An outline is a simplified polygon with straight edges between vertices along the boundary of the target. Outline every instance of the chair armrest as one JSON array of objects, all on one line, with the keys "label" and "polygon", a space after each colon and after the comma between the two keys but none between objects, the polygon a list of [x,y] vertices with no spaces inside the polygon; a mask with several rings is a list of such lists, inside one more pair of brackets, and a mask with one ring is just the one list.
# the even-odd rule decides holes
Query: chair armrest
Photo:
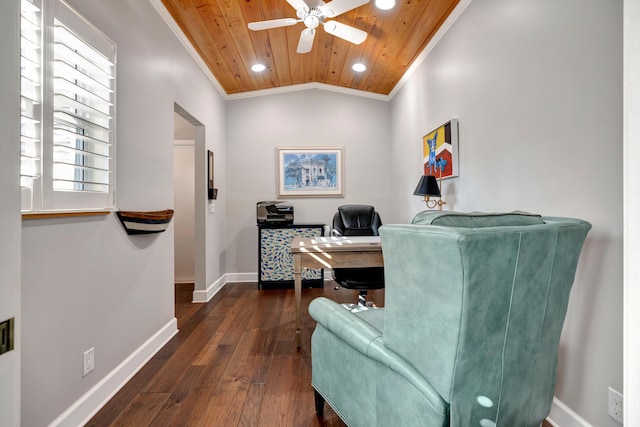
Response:
[{"label": "chair armrest", "polygon": [[390,350],[384,345],[382,332],[370,323],[331,300],[323,297],[318,297],[309,304],[309,313],[317,322],[321,326],[361,353],[400,375],[418,389],[437,413],[444,414],[449,413],[448,404],[422,375],[418,371],[399,355]]},{"label": "chair armrest", "polygon": [[319,324],[339,337],[363,354],[368,355],[369,347],[372,342],[382,336],[382,332],[367,322],[358,317],[337,303],[324,297],[320,297],[313,300],[309,306],[309,313]]}]

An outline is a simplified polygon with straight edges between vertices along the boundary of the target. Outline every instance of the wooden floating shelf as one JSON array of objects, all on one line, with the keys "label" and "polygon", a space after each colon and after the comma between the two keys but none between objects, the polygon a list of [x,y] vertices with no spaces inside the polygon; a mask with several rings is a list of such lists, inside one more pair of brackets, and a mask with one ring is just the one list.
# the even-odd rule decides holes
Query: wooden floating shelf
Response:
[{"label": "wooden floating shelf", "polygon": [[142,212],[136,211],[116,211],[117,215],[126,231],[128,235],[149,234],[160,233],[167,229],[174,214],[174,210],[168,209],[169,210]]}]

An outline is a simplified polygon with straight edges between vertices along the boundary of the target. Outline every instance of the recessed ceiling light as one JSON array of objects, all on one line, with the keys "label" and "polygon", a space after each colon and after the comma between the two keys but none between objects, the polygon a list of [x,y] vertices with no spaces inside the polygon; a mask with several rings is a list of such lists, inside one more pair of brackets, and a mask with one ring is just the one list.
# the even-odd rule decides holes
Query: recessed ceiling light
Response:
[{"label": "recessed ceiling light", "polygon": [[352,65],[352,69],[357,72],[364,72],[367,68],[364,64],[360,63],[356,63]]},{"label": "recessed ceiling light", "polygon": [[396,2],[395,0],[375,0],[374,3],[376,7],[382,10],[387,10],[391,9],[395,6]]},{"label": "recessed ceiling light", "polygon": [[257,72],[261,72],[265,70],[266,68],[267,67],[263,64],[257,63],[258,64],[254,64],[251,68],[252,71]]}]

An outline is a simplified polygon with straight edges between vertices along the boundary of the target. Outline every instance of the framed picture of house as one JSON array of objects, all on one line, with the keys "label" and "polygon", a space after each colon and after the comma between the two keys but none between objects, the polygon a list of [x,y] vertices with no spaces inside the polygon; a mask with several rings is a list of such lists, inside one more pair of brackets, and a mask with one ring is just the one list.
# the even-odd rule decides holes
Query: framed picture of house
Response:
[{"label": "framed picture of house", "polygon": [[432,175],[439,179],[453,178],[459,176],[458,165],[458,120],[452,118],[450,121],[440,126],[424,136],[422,141],[423,149],[423,153],[424,175]]},{"label": "framed picture of house", "polygon": [[344,165],[343,161],[344,147],[277,147],[277,197],[344,197]]}]

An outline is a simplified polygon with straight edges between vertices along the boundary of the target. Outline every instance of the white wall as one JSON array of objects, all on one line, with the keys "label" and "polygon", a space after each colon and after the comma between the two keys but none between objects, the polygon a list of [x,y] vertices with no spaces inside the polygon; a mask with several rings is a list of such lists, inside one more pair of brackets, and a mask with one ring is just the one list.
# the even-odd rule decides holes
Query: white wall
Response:
[{"label": "white wall", "polygon": [[21,348],[20,331],[22,327],[20,285],[20,211],[19,172],[20,110],[18,101],[20,92],[19,61],[19,41],[20,3],[16,1],[0,2],[0,57],[0,110],[0,177],[0,234],[2,238],[0,248],[0,322],[15,316],[17,341],[13,351],[0,355],[0,426],[20,426],[20,362]]},{"label": "white wall", "polygon": [[637,166],[640,162],[640,3],[635,0],[624,0],[624,124],[625,134],[624,153],[625,245],[625,263],[624,324],[625,328],[624,347],[624,424],[628,426],[640,425],[640,408],[637,404],[640,399],[640,330],[638,326],[640,322],[640,285],[640,266],[637,261],[640,257],[640,170]]},{"label": "white wall", "polygon": [[[169,327],[174,319],[173,293],[174,231],[173,225],[164,233],[148,236],[127,236],[115,215],[103,217],[30,220],[23,222],[22,275],[23,281],[22,424],[26,426],[47,425],[88,392],[157,333]],[[197,171],[204,172],[206,148],[224,153],[224,102],[149,1],[129,0],[70,0],[71,4],[118,45],[117,70],[117,204],[119,209],[150,211],[173,207],[173,177],[174,103],[178,104],[204,125],[207,131]],[[207,277],[221,277],[217,261],[220,244],[212,240],[206,244],[207,260]],[[203,191],[200,213],[209,233],[224,229],[224,215],[205,217],[206,197]],[[95,371],[83,378],[81,374],[82,353],[91,347],[95,347]],[[223,176],[225,167],[222,163],[218,169]],[[12,166],[18,162],[14,155]]]},{"label": "white wall", "polygon": [[601,427],[620,425],[607,416],[607,386],[622,390],[622,2],[618,0],[515,0],[511,1],[484,0],[471,3],[392,102],[392,131],[395,204],[401,207],[401,218],[409,220],[422,207],[418,201],[406,201],[420,173],[421,153],[421,136],[452,117],[460,120],[460,177],[444,182],[443,193],[448,209],[464,211],[499,211],[524,210],[549,215],[579,217],[594,224],[583,251],[560,346],[557,398],[592,424]]},{"label": "white wall", "polygon": [[174,279],[176,283],[193,283],[195,279],[195,166],[195,150],[194,141],[177,140],[174,150],[174,216],[173,220],[174,226]]},{"label": "white wall", "polygon": [[257,273],[257,249],[256,202],[266,200],[276,200],[276,147],[335,146],[344,147],[345,179],[345,198],[288,198],[286,203],[294,206],[296,223],[330,223],[338,205],[354,203],[372,204],[377,208],[384,222],[392,216],[393,208],[389,203],[391,169],[389,161],[390,149],[389,102],[315,89],[265,96],[228,102],[228,111],[227,178],[228,227],[226,237],[225,259],[228,272]]}]

